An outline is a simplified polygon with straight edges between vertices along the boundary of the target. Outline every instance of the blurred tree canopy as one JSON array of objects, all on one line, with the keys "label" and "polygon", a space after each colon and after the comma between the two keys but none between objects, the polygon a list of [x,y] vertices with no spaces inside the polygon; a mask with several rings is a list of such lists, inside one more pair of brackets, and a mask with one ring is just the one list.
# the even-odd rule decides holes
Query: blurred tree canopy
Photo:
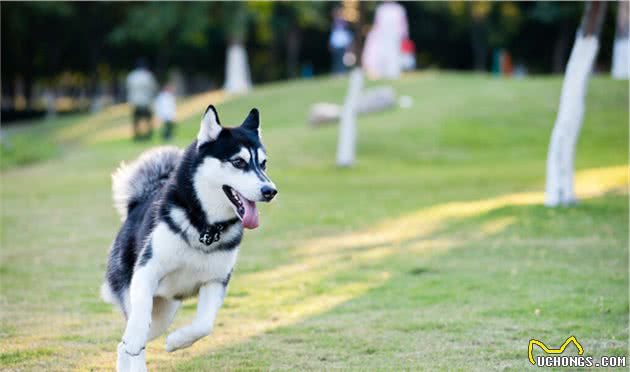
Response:
[{"label": "blurred tree canopy", "polygon": [[[14,97],[17,86],[21,86],[22,94],[29,99],[33,85],[54,86],[65,83],[82,86],[89,95],[97,92],[103,81],[108,81],[113,91],[118,91],[123,76],[132,68],[139,57],[144,57],[160,79],[166,79],[170,70],[176,68],[188,79],[206,81],[199,86],[188,82],[189,92],[220,85],[223,80],[226,46],[235,40],[245,44],[249,55],[252,77],[255,83],[299,76],[302,66],[309,65],[316,74],[329,72],[330,62],[328,43],[332,9],[340,4],[332,2],[277,2],[2,2],[1,7],[1,30],[2,96]],[[515,63],[523,64],[532,73],[561,72],[564,68],[584,4],[577,2],[454,2],[402,2],[408,13],[411,39],[416,43],[418,65],[422,68],[467,69],[488,70],[493,50],[502,48],[510,52]],[[615,7],[610,7],[602,33],[602,49],[600,64],[610,63]],[[376,4],[366,6],[370,20]]]}]

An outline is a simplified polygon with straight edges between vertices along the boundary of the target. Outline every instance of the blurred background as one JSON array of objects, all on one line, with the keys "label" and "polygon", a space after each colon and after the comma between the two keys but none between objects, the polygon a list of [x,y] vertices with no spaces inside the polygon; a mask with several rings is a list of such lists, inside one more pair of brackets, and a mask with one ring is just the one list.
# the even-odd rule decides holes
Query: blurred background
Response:
[{"label": "blurred background", "polygon": [[[0,245],[0,369],[28,371],[113,370],[116,348],[124,329],[124,317],[98,297],[108,250],[121,224],[111,201],[111,172],[148,149],[165,143],[186,147],[197,137],[201,115],[210,103],[216,106],[223,125],[240,125],[253,106],[260,110],[263,141],[268,153],[268,172],[280,191],[273,203],[260,206],[260,227],[245,234],[230,287],[212,334],[182,352],[165,353],[163,336],[148,345],[148,370],[524,370],[530,366],[526,350],[531,338],[555,349],[573,334],[589,356],[628,356],[628,105],[628,2],[361,2],[350,0],[338,2],[1,2]],[[189,323],[195,314],[196,298],[183,304],[170,331]]]},{"label": "blurred background", "polygon": [[[187,95],[223,87],[226,76],[226,52],[232,43],[242,44],[246,48],[252,82],[259,83],[330,74],[332,53],[329,41],[334,23],[334,9],[342,5],[334,2],[279,2],[197,2],[189,3],[97,2],[9,2],[2,6],[2,119],[5,124],[20,119],[43,116],[48,108],[63,112],[94,110],[126,99],[125,80],[139,58],[144,58],[148,66],[160,82],[175,81],[178,95]],[[483,2],[401,2],[409,20],[409,38],[415,45],[413,52],[416,69],[499,71],[495,58],[501,51],[510,56],[510,74],[547,74],[563,72],[582,13],[582,2],[505,2],[496,4]],[[602,45],[611,45],[615,32],[615,6],[609,6],[601,34]],[[595,71],[606,71],[610,68],[612,51],[610,47],[601,49]],[[366,15],[362,33],[367,34],[378,2],[364,3]]]}]

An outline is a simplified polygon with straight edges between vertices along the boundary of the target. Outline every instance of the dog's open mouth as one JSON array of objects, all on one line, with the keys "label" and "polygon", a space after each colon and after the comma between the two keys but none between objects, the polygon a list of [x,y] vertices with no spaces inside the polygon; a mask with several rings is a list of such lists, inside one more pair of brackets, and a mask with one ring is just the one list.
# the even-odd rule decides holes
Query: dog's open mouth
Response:
[{"label": "dog's open mouth", "polygon": [[222,188],[227,197],[231,203],[237,215],[241,220],[244,227],[250,229],[255,229],[259,224],[259,220],[258,213],[255,202],[249,200],[243,196],[237,191],[230,186],[224,185]]}]

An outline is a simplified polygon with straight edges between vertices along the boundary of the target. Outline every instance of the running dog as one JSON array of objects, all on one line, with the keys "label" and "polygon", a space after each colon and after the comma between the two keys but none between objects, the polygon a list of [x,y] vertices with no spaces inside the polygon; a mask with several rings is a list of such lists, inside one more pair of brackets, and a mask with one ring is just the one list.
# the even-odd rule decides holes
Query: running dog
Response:
[{"label": "running dog", "polygon": [[166,350],[170,352],[191,346],[194,342],[211,333],[216,315],[223,302],[237,256],[244,228],[253,229],[260,225],[256,202],[270,202],[277,194],[276,187],[266,174],[266,152],[261,140],[258,110],[253,108],[241,126],[232,128],[222,127],[216,109],[211,104],[204,113],[196,140],[183,151],[174,147],[163,147],[148,151],[129,165],[124,164],[112,175],[114,204],[123,222],[110,250],[106,276],[101,292],[104,300],[118,306],[126,317],[126,329],[118,347],[117,370],[122,371],[146,371],[145,344],[158,336],[168,329],[183,299],[198,295],[197,313],[192,323],[169,334],[166,340]]}]

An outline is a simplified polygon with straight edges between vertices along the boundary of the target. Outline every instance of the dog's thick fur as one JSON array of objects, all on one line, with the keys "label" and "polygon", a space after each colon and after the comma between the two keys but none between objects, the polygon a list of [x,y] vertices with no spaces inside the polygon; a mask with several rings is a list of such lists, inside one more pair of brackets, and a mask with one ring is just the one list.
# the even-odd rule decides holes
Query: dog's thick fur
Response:
[{"label": "dog's thick fur", "polygon": [[253,109],[243,124],[235,128],[222,128],[215,109],[211,105],[203,116],[197,139],[184,151],[169,146],[148,151],[131,164],[121,166],[113,175],[113,199],[123,224],[111,248],[102,296],[106,301],[118,305],[127,319],[125,332],[118,348],[117,370],[146,371],[144,348],[147,342],[161,335],[171,323],[183,299],[198,294],[197,314],[192,324],[172,332],[166,339],[166,351],[173,351],[187,347],[211,332],[216,314],[222,304],[236,259],[244,227],[254,228],[259,224],[255,201],[270,201],[276,194],[275,186],[265,173],[266,153],[261,143],[258,111]]}]

